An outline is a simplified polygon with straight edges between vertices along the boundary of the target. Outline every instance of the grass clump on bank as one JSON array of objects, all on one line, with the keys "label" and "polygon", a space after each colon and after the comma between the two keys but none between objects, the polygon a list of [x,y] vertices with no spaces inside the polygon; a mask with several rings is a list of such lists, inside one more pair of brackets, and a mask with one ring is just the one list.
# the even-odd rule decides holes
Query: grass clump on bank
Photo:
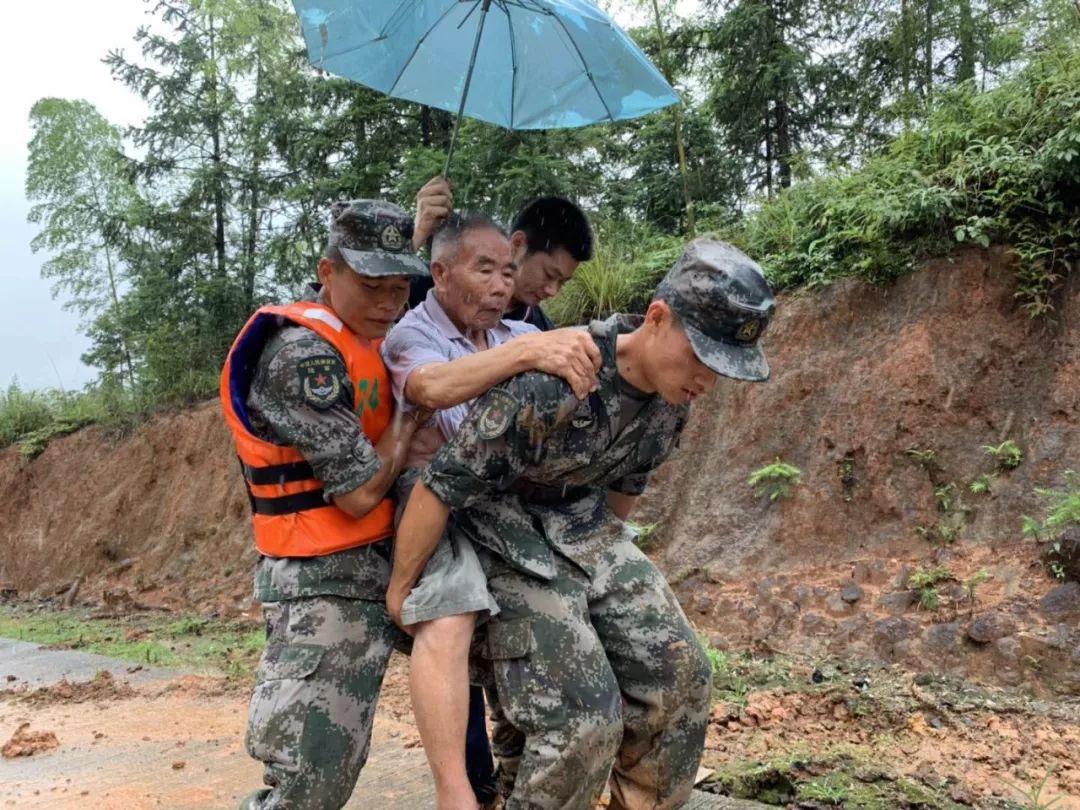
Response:
[{"label": "grass clump on bank", "polygon": [[155,666],[229,677],[244,677],[252,675],[265,642],[265,631],[262,625],[248,621],[213,620],[195,616],[180,617],[166,614],[138,614],[117,618],[93,618],[87,611],[28,611],[16,606],[0,606],[0,637],[32,642],[55,648],[75,650],[114,657],[145,666]]},{"label": "grass clump on bank", "polygon": [[31,459],[39,455],[53,438],[69,434],[89,425],[98,425],[121,436],[130,431],[154,411],[172,405],[191,403],[212,395],[215,390],[204,380],[188,391],[176,390],[165,393],[107,385],[92,386],[81,392],[67,392],[56,390],[26,390],[14,381],[5,389],[0,389],[0,449],[17,444],[24,457]]}]

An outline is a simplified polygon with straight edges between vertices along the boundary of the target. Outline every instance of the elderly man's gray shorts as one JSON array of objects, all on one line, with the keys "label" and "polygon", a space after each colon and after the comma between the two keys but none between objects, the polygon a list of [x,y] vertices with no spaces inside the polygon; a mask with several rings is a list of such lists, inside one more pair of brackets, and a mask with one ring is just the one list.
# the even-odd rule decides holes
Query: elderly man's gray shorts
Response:
[{"label": "elderly man's gray shorts", "polygon": [[[445,617],[477,612],[481,621],[497,614],[500,610],[488,591],[487,580],[474,548],[468,540],[454,532],[455,536],[443,535],[417,583],[404,602],[402,610],[402,623],[409,625]],[[407,469],[399,478],[395,486],[397,498],[397,521],[399,522],[410,493],[421,472],[416,469]]]}]

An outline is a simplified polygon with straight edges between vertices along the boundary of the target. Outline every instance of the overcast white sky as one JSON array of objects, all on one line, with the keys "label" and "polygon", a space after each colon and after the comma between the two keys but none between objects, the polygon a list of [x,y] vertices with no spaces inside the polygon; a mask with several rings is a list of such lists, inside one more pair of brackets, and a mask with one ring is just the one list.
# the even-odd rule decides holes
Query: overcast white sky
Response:
[{"label": "overcast white sky", "polygon": [[[5,315],[0,320],[0,387],[16,378],[23,387],[78,389],[94,378],[94,372],[82,364],[79,357],[89,346],[80,332],[77,316],[62,309],[62,300],[53,300],[48,283],[39,277],[43,256],[32,254],[29,245],[36,228],[26,222],[28,207],[24,192],[30,108],[37,99],[48,96],[86,99],[95,105],[106,119],[120,126],[139,123],[146,110],[139,99],[112,79],[101,60],[114,47],[133,51],[132,37],[153,4],[140,0],[108,0],[104,3],[85,0],[50,0],[39,7],[36,3],[9,3],[4,7],[6,40],[0,50],[0,277],[0,300],[5,301]],[[641,3],[630,0],[613,0],[602,3],[624,27],[642,21]],[[696,6],[695,0],[679,0],[680,12]]]}]

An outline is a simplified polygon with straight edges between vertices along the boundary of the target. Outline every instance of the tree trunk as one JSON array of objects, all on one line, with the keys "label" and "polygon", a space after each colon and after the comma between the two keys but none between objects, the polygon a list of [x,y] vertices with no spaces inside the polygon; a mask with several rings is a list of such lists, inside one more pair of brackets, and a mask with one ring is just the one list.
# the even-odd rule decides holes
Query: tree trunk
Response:
[{"label": "tree trunk", "polygon": [[261,166],[265,150],[261,136],[262,113],[264,102],[264,75],[261,54],[256,53],[256,75],[251,132],[252,164],[249,174],[248,187],[248,217],[245,247],[243,289],[245,309],[251,312],[255,307],[255,280],[257,273],[256,253],[258,242],[258,232],[260,217],[260,207]]},{"label": "tree trunk", "polygon": [[772,117],[767,105],[766,107],[764,124],[765,144],[765,182],[767,197],[771,198],[773,195],[773,163],[775,156],[775,151],[773,145]]},{"label": "tree trunk", "polygon": [[[677,158],[681,179],[686,218],[686,229],[688,234],[692,239],[696,234],[696,226],[694,206],[690,190],[682,127],[682,113],[681,102],[671,106],[676,147]],[[668,83],[673,85],[672,74],[665,52],[665,37],[658,0],[652,0],[658,42],[660,67],[663,74]]]},{"label": "tree trunk", "polygon": [[778,184],[781,189],[791,188],[791,169],[792,145],[790,129],[790,110],[786,100],[780,98],[775,106],[776,156],[777,166]]},{"label": "tree trunk", "polygon": [[[129,346],[129,340],[120,322],[120,299],[116,277],[117,271],[109,240],[115,238],[115,228],[109,227],[110,233],[103,234],[104,239],[103,244],[105,254],[107,278],[112,309],[116,322],[116,327],[130,386],[134,390],[135,380],[132,357]],[[95,176],[91,174],[91,186],[96,206],[99,212],[105,210],[105,202],[102,198],[100,185]],[[123,385],[123,371],[119,377]]]},{"label": "tree trunk", "polygon": [[975,79],[976,61],[976,45],[971,0],[958,0],[959,29],[958,34],[959,59],[957,74],[958,81],[966,81]]},{"label": "tree trunk", "polygon": [[914,45],[912,41],[910,0],[901,0],[900,34],[901,38],[901,72],[904,95],[910,94],[911,86],[911,68],[913,59]]},{"label": "tree trunk", "polygon": [[933,80],[934,66],[933,59],[934,33],[934,0],[925,0],[924,61],[923,93],[928,107],[933,95]]},{"label": "tree trunk", "polygon": [[210,124],[212,144],[213,184],[213,193],[215,216],[215,260],[216,274],[219,280],[224,280],[226,273],[225,208],[224,173],[221,139],[221,112],[219,104],[214,20],[211,15],[209,24],[210,61],[214,67],[210,87],[211,106],[210,117]]}]

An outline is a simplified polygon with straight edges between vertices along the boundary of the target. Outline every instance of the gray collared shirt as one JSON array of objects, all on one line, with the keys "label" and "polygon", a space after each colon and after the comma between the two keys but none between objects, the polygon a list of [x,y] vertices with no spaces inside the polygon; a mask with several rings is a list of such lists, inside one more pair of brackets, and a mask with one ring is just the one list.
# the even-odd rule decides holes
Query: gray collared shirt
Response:
[{"label": "gray collared shirt", "polygon": [[[432,363],[448,362],[477,353],[482,350],[468,340],[453,323],[431,290],[420,305],[408,311],[398,324],[391,329],[382,346],[382,356],[391,376],[394,395],[399,406],[406,412],[414,407],[405,401],[404,390],[408,377],[417,367]],[[487,348],[493,348],[523,334],[539,331],[534,325],[521,321],[502,320],[494,328],[487,331]],[[444,439],[449,439],[454,435],[471,408],[473,400],[439,411],[434,418]]]}]

